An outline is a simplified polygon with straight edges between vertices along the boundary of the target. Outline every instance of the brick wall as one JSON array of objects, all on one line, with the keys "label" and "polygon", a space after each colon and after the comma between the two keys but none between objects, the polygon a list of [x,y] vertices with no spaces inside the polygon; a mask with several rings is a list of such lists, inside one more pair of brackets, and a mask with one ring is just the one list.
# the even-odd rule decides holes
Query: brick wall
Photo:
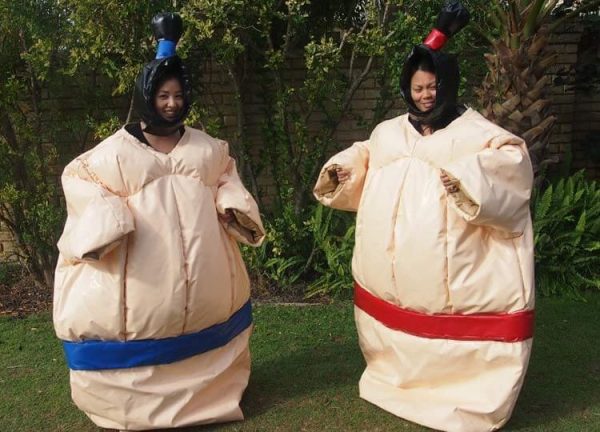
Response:
[{"label": "brick wall", "polygon": [[11,235],[7,228],[4,224],[0,222],[0,261],[10,260],[13,257],[11,256],[14,251],[14,243]]},{"label": "brick wall", "polygon": [[596,86],[588,86],[585,79],[585,72],[590,65],[600,65],[600,39],[597,31],[581,24],[564,26],[553,38],[551,46],[558,55],[557,65],[549,71],[554,83],[551,95],[553,111],[558,118],[551,137],[549,150],[551,154],[559,155],[563,161],[572,159],[571,170],[585,169],[589,178],[600,179],[600,89]]},{"label": "brick wall", "polygon": [[[588,28],[583,31],[579,44],[576,75],[578,84],[575,90],[575,101],[573,107],[574,111],[572,129],[573,169],[585,168],[590,177],[600,179],[600,32],[596,29]],[[596,82],[591,84],[589,71],[595,71]]]}]

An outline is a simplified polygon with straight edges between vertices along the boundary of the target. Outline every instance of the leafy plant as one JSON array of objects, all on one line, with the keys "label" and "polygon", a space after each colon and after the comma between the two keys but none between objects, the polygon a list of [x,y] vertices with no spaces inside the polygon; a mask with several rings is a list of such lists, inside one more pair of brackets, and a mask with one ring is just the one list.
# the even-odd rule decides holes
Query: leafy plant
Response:
[{"label": "leafy plant", "polygon": [[536,190],[532,200],[535,249],[536,277],[542,295],[567,295],[581,297],[580,292],[589,289],[600,289],[600,188],[597,182],[586,180],[582,170],[574,175],[550,185],[544,190]]},{"label": "leafy plant", "polygon": [[288,199],[282,207],[280,212],[271,217],[263,218],[266,232],[266,239],[260,248],[243,248],[244,258],[249,271],[259,285],[258,289],[267,290],[271,295],[301,297],[308,267],[307,258],[310,254],[311,234],[302,222],[303,218],[297,217],[293,210],[293,203]]},{"label": "leafy plant", "polygon": [[313,234],[314,239],[313,256],[315,256],[313,268],[318,277],[308,285],[306,292],[306,298],[325,295],[337,298],[349,298],[352,294],[353,280],[351,266],[352,255],[354,247],[355,229],[354,217],[348,218],[348,214],[341,213],[329,208],[318,205],[314,214],[308,222],[308,226]]},{"label": "leafy plant", "polygon": [[246,246],[242,246],[242,252],[246,266],[249,271],[255,291],[260,296],[278,296],[282,297],[289,296],[296,298],[300,296],[302,289],[302,285],[297,283],[302,275],[305,259],[297,255],[282,254],[273,251],[277,249],[273,237],[274,232],[267,222],[264,227],[268,230],[264,243],[260,247],[256,248]]},{"label": "leafy plant", "polygon": [[11,262],[2,262],[0,265],[0,285],[11,286],[16,282],[23,276],[23,268],[19,264]]},{"label": "leafy plant", "polygon": [[336,211],[318,204],[308,208],[309,216],[302,226],[295,225],[296,218],[292,216],[291,203],[285,216],[265,221],[266,239],[262,246],[258,248],[242,247],[244,259],[251,275],[254,279],[260,294],[266,294],[309,298],[327,296],[339,298],[347,298],[351,296],[352,282],[351,263],[354,241],[354,214]]}]

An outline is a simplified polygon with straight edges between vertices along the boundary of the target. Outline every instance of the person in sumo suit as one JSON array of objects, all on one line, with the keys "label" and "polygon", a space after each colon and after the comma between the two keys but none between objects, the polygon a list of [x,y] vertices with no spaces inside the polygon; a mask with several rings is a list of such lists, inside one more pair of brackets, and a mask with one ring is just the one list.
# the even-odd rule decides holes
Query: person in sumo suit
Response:
[{"label": "person in sumo suit", "polygon": [[326,206],[356,212],[356,240],[352,265],[355,282],[355,319],[366,368],[359,382],[360,397],[400,417],[437,430],[461,432],[494,431],[506,423],[513,411],[528,365],[532,343],[534,298],[533,241],[529,202],[534,177],[525,141],[483,118],[477,111],[457,104],[459,73],[457,59],[440,51],[444,41],[468,23],[469,14],[456,0],[445,3],[435,28],[422,44],[414,47],[403,65],[400,87],[409,112],[378,124],[367,141],[359,142],[333,156],[323,167],[314,189],[315,197]]},{"label": "person in sumo suit", "polygon": [[252,326],[249,281],[237,242],[259,246],[265,235],[256,202],[242,185],[226,142],[183,124],[190,107],[190,77],[175,48],[183,30],[180,16],[167,12],[153,18],[152,27],[159,44],[156,59],[145,65],[136,82],[134,104],[142,122],[129,124],[68,164],[61,177],[69,216],[57,246],[60,252],[56,273],[53,310],[54,330],[63,343],[68,365],[73,402],[99,427],[126,430],[168,428],[243,419],[239,403],[248,382],[251,365],[248,344]]}]

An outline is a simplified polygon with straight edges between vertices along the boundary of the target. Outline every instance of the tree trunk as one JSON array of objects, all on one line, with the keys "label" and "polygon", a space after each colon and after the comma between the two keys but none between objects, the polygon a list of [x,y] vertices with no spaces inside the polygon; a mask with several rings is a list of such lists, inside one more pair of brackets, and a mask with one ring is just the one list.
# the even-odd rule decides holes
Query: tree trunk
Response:
[{"label": "tree trunk", "polygon": [[552,158],[547,158],[546,154],[551,132],[556,119],[550,112],[551,102],[547,95],[549,88],[549,78],[546,74],[547,69],[555,62],[556,55],[548,50],[548,34],[539,30],[532,38],[521,42],[517,48],[510,48],[502,41],[496,41],[493,45],[493,53],[485,55],[489,71],[478,93],[483,115],[490,120],[524,139],[527,143],[537,182],[539,180],[545,166],[556,161]]}]

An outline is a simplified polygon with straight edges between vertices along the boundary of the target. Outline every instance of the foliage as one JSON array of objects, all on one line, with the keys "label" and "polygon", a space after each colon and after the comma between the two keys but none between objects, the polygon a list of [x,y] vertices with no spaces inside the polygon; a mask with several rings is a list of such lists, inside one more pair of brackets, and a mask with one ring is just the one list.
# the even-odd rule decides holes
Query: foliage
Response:
[{"label": "foliage", "polygon": [[591,288],[600,289],[600,187],[596,181],[587,181],[582,170],[574,175],[550,185],[544,190],[536,190],[532,202],[534,225],[536,276],[540,290],[545,295],[559,295],[564,294],[581,297],[581,292]]},{"label": "foliage", "polygon": [[352,286],[351,261],[354,239],[354,214],[339,212],[318,204],[310,207],[311,212],[309,218],[300,225],[296,225],[298,218],[293,215],[292,206],[288,205],[282,215],[265,221],[267,236],[261,248],[243,248],[243,254],[247,265],[262,287],[267,289],[271,295],[301,297],[308,283],[305,294],[306,298],[321,296],[331,296],[339,298],[346,298],[350,295]]},{"label": "foliage", "polygon": [[22,267],[16,263],[8,262],[0,262],[0,285],[11,286],[20,279],[23,275]]},{"label": "foliage", "polygon": [[310,297],[326,295],[338,298],[347,298],[352,296],[353,278],[350,264],[354,247],[355,226],[353,217],[342,217],[351,215],[345,213],[341,213],[329,208],[318,205],[308,224],[309,228],[313,235],[314,243],[311,257],[314,261],[314,270],[318,276],[308,287],[306,294]]},{"label": "foliage", "polygon": [[88,0],[67,0],[61,3],[68,13],[70,26],[66,41],[69,57],[68,72],[73,75],[85,71],[93,71],[110,80],[114,95],[131,94],[136,77],[144,63],[153,56],[155,43],[149,28],[150,19],[157,13],[169,9],[172,2],[164,0],[123,2],[111,0],[92,1]]},{"label": "foliage", "polygon": [[[370,70],[375,56],[381,54],[383,48],[381,27],[389,17],[378,14],[376,2],[365,2],[365,23],[359,31],[343,15],[344,11],[352,10],[349,3],[337,10],[326,10],[333,22],[328,26],[324,24],[323,18],[310,15],[323,8],[307,0],[282,2],[229,0],[191,0],[181,9],[188,27],[183,48],[192,56],[208,56],[225,70],[236,93],[238,125],[233,147],[240,160],[241,170],[254,195],[261,195],[258,189],[258,176],[265,173],[266,165],[275,181],[276,213],[282,213],[285,199],[292,199],[294,213],[300,216],[308,199],[316,171],[333,143],[332,138],[358,87]],[[249,76],[257,77],[262,86],[258,90],[265,105],[265,120],[262,130],[264,147],[260,158],[251,158],[243,101],[249,96],[242,89]],[[302,61],[305,76],[298,78],[290,76],[289,63],[298,60]],[[357,56],[366,56],[369,60],[358,70],[352,62],[347,73],[343,72],[344,64]],[[335,23],[349,25],[329,31]],[[319,23],[314,29],[310,28],[313,21]],[[321,127],[316,128],[310,126],[320,123]]]},{"label": "foliage", "polygon": [[47,110],[49,104],[43,99],[43,92],[52,89],[50,84],[56,78],[61,59],[60,41],[64,33],[64,10],[53,0],[46,1],[0,2],[0,62],[4,66],[0,71],[0,220],[8,227],[18,246],[15,256],[34,277],[40,286],[51,284],[55,258],[54,247],[64,216],[52,167],[59,163],[59,152],[55,141],[60,132],[62,116],[59,111]]},{"label": "foliage", "polygon": [[284,297],[289,296],[296,298],[301,297],[303,288],[302,277],[306,269],[306,258],[309,253],[305,246],[310,244],[310,233],[300,223],[299,219],[293,215],[292,206],[288,204],[284,208],[281,214],[263,220],[266,231],[266,238],[263,244],[258,248],[245,247],[243,251],[245,262],[250,272],[255,278],[259,289],[267,291],[269,295]]}]

